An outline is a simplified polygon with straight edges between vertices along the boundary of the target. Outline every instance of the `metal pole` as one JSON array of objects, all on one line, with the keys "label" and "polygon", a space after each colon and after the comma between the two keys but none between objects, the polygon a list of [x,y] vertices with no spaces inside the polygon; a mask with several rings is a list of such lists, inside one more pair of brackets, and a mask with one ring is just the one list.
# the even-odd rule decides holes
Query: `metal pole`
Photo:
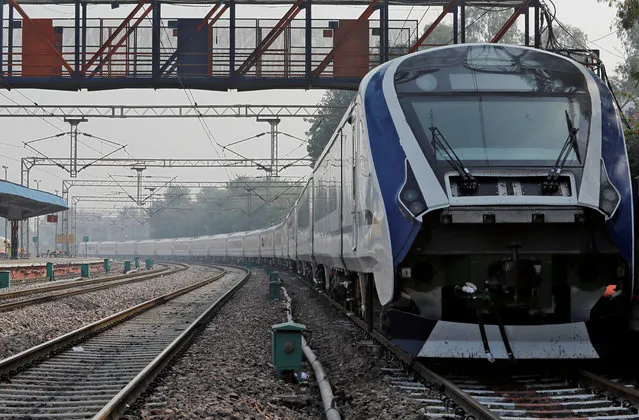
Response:
[{"label": "metal pole", "polygon": [[154,79],[159,78],[160,74],[159,70],[161,65],[160,61],[161,57],[161,4],[159,0],[153,0],[152,5],[153,10],[152,11],[152,74]]},{"label": "metal pole", "polygon": [[142,196],[142,184],[141,186],[142,180],[142,173],[146,168],[147,167],[139,166],[135,166],[130,169],[137,171],[137,194],[136,203],[139,205],[143,205]]},{"label": "metal pole", "polygon": [[13,30],[14,14],[14,10],[13,5],[9,2],[8,21],[8,34],[7,57],[7,75],[12,77],[13,53],[13,44],[14,37]]},{"label": "metal pole", "polygon": [[79,75],[81,66],[80,65],[81,41],[81,4],[79,0],[75,0],[75,29],[74,27],[75,37],[74,53],[75,64],[74,69],[75,75],[70,75],[72,76]]},{"label": "metal pole", "polygon": [[0,0],[0,77],[4,77],[3,66],[3,62],[4,54],[3,56],[4,46],[4,25],[3,27],[4,21],[3,23],[4,17],[4,0]]},{"label": "metal pole", "polygon": [[[39,234],[39,216],[37,216],[36,219],[36,236],[37,240],[36,245],[36,257],[40,257],[39,246],[40,241]],[[37,189],[40,190],[40,184],[41,180],[34,180],[37,186]]]},{"label": "metal pole", "polygon": [[312,68],[312,4],[312,0],[307,0],[305,6],[305,49],[305,74],[309,88],[311,86]]},{"label": "metal pole", "polygon": [[77,134],[78,125],[83,122],[87,122],[88,120],[84,118],[65,118],[64,121],[70,124],[71,128],[70,137],[70,160],[69,171],[70,177],[74,178],[77,177]]},{"label": "metal pole", "polygon": [[[76,244],[78,243],[77,236],[77,202],[73,202],[73,229],[72,227],[73,232],[73,236]],[[86,242],[85,244],[85,252],[86,250]],[[76,253],[77,255],[77,250]]]},{"label": "metal pole", "polygon": [[234,79],[235,73],[236,35],[236,31],[235,0],[229,0],[229,77]]},{"label": "metal pole", "polygon": [[[7,250],[7,243],[8,223],[8,219],[5,219],[4,228],[4,250],[6,256]],[[8,166],[3,165],[2,167],[4,170],[5,176],[4,178],[6,182],[8,179]]]},{"label": "metal pole", "polygon": [[82,64],[81,62],[82,68],[85,64],[86,60],[87,33],[87,4],[84,0],[81,5],[82,11],[82,58],[81,56]]},{"label": "metal pole", "polygon": [[280,118],[257,118],[257,122],[267,122],[270,124],[271,144],[271,149],[270,170],[269,177],[278,177],[278,125],[280,122]]},{"label": "metal pole", "polygon": [[[30,164],[28,158],[21,158],[21,185],[29,188],[30,184],[30,169],[33,167],[34,163]],[[24,232],[26,226],[27,237],[28,235],[29,225],[28,220],[20,222],[20,243],[24,243]]]},{"label": "metal pole", "polygon": [[[56,218],[55,226],[55,230],[54,245],[54,251],[57,251],[57,245],[58,227],[58,222]],[[55,190],[55,194],[58,195],[58,190]]]},{"label": "metal pole", "polygon": [[[78,125],[83,122],[87,122],[88,120],[84,118],[65,118],[64,121],[70,124],[71,128],[70,137],[70,158],[69,171],[70,177],[74,178],[77,177],[78,170],[77,157],[78,153],[77,148]],[[63,252],[70,254],[69,243],[69,210],[65,210],[62,214],[62,229],[63,235],[62,248]],[[56,229],[57,227],[57,221],[56,223]]]}]

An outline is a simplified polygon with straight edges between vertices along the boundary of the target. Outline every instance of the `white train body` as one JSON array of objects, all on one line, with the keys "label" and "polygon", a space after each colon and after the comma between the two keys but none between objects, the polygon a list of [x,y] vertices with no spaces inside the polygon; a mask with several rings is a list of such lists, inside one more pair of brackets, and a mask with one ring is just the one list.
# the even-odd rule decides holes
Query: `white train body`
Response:
[{"label": "white train body", "polygon": [[[155,240],[156,257],[201,257],[233,263],[272,262],[292,269],[312,280],[370,324],[377,315],[394,340],[413,356],[451,358],[597,358],[606,353],[611,323],[628,315],[631,298],[639,296],[634,286],[634,218],[629,167],[622,127],[607,86],[584,66],[559,55],[531,48],[494,44],[462,44],[415,52],[380,65],[363,79],[358,92],[316,164],[295,205],[280,224],[265,229],[204,237]],[[150,254],[131,248],[136,242],[86,244],[99,257]],[[473,293],[486,293],[492,306],[474,308]],[[615,294],[607,297],[604,292],[614,285]]]}]

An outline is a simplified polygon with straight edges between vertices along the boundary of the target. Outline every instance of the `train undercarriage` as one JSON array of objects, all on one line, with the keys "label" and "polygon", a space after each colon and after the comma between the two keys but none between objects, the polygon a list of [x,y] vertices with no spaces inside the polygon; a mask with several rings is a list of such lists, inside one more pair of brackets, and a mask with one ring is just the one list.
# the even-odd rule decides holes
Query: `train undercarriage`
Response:
[{"label": "train undercarriage", "polygon": [[299,261],[294,269],[327,293],[347,310],[373,325],[414,356],[485,358],[489,359],[582,358],[588,359],[606,357],[616,353],[620,339],[626,332],[631,310],[629,267],[609,238],[600,214],[575,208],[566,223],[477,223],[451,223],[445,211],[429,215],[406,258],[397,268],[397,285],[393,302],[383,307],[378,301],[371,274],[347,272]]}]

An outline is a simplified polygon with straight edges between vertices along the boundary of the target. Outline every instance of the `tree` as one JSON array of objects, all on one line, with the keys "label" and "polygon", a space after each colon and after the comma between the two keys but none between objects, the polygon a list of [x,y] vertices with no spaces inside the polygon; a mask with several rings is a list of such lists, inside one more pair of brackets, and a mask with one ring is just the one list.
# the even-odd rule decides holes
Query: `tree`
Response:
[{"label": "tree", "polygon": [[639,133],[635,130],[628,130],[625,132],[625,136],[631,174],[631,178],[633,179],[639,175]]},{"label": "tree", "polygon": [[609,6],[617,8],[617,20],[616,25],[620,31],[629,31],[634,27],[639,19],[639,1],[635,0],[599,0],[597,1],[607,3]]},{"label": "tree", "polygon": [[151,206],[149,224],[150,222],[151,237],[156,238],[169,238],[185,236],[192,236],[194,231],[194,225],[191,212],[195,211],[191,205],[190,192],[188,188],[180,186],[169,186],[160,199],[153,201]]},{"label": "tree", "polygon": [[604,2],[611,6],[617,8],[617,18],[615,25],[624,42],[624,49],[627,57],[625,63],[623,63],[615,70],[619,73],[617,83],[620,85],[625,85],[626,88],[630,88],[629,81],[634,82],[634,91],[639,81],[639,0],[599,0],[599,2]]},{"label": "tree", "polygon": [[312,160],[311,167],[319,157],[335,131],[344,114],[344,110],[334,108],[337,107],[347,107],[355,97],[357,91],[331,90],[327,90],[319,104],[323,107],[314,118],[305,119],[312,124],[306,134],[309,139],[309,143],[307,147],[308,153]]},{"label": "tree", "polygon": [[[564,25],[564,27],[553,25],[552,28],[556,42],[563,48],[570,49],[587,49],[588,38],[587,34],[582,30],[576,27],[569,25]],[[549,31],[545,30],[542,35],[541,40],[541,45],[546,46],[548,42]]]},{"label": "tree", "polygon": [[[505,10],[496,10],[479,7],[466,7],[466,42],[472,43],[475,42],[489,42],[498,32],[513,14],[513,8],[508,8]],[[516,25],[512,25],[500,40],[499,43],[508,44],[518,44],[522,43],[523,35]]]}]

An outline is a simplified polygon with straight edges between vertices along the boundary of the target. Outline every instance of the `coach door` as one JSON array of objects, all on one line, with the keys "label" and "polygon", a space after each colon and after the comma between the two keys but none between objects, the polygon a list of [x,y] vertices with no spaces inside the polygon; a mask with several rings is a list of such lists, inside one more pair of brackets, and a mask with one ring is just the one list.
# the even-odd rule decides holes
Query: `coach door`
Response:
[{"label": "coach door", "polygon": [[358,227],[359,223],[358,216],[358,190],[359,188],[357,175],[359,166],[359,144],[361,135],[361,131],[360,127],[361,121],[354,113],[352,119],[353,124],[351,126],[353,130],[353,134],[351,137],[353,148],[351,163],[352,171],[352,223],[353,228],[352,241],[352,250],[354,254],[357,252],[358,236]]}]

